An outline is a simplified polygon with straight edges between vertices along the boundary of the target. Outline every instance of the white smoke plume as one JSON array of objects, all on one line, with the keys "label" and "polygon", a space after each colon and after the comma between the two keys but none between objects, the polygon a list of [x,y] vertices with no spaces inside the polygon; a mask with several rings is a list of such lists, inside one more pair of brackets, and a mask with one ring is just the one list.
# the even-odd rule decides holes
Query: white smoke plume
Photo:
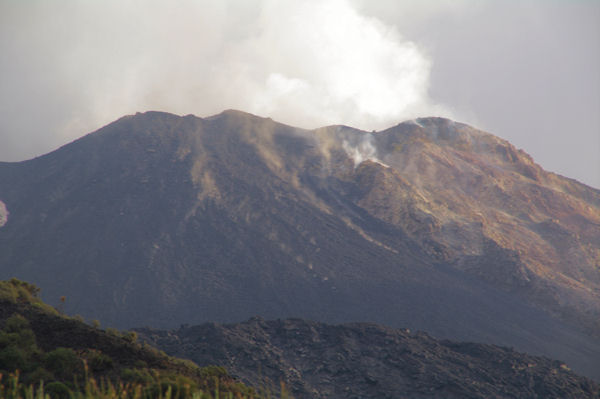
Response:
[{"label": "white smoke plume", "polygon": [[387,167],[389,166],[385,164],[378,158],[376,148],[373,143],[372,136],[364,136],[359,142],[354,145],[350,144],[347,140],[342,140],[342,147],[346,153],[353,161],[355,167],[356,167],[366,160],[369,160],[380,164]]},{"label": "white smoke plume", "polygon": [[[418,46],[378,19],[364,16],[347,0],[311,0],[295,1],[265,0],[181,0],[177,2],[126,0],[44,2],[34,0],[25,2],[8,0],[0,5],[0,47],[4,63],[0,77],[2,114],[0,132],[12,132],[1,138],[0,160],[14,160],[48,151],[123,115],[151,109],[206,117],[228,108],[236,108],[297,126],[311,128],[331,124],[345,124],[368,130],[383,128],[417,115],[445,113],[432,103],[427,94],[431,61]],[[27,111],[36,112],[33,119]]]},{"label": "white smoke plume", "polygon": [[0,202],[0,227],[2,227],[7,223],[9,214],[7,209],[5,205],[1,200]]}]

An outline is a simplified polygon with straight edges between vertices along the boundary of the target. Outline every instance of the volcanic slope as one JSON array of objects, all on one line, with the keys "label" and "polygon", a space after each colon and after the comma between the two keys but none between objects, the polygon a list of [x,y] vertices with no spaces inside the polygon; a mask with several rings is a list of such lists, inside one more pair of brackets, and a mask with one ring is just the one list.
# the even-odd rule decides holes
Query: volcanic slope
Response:
[{"label": "volcanic slope", "polygon": [[295,398],[378,398],[545,398],[600,398],[600,386],[592,381],[572,373],[565,364],[545,358],[531,356],[508,349],[491,345],[436,340],[425,333],[387,328],[373,324],[359,323],[332,325],[296,319],[270,321],[254,318],[243,323],[224,325],[212,323],[168,331],[145,329],[137,330],[142,339],[165,350],[169,354],[186,357],[201,365],[222,364],[240,379],[254,386],[278,387],[281,380]]},{"label": "volcanic slope", "polygon": [[45,299],[54,304],[65,295],[65,310],[120,327],[149,325],[160,327],[208,321],[239,321],[256,314],[270,319],[293,316],[333,322],[366,321],[425,330],[439,337],[498,343],[564,360],[576,370],[597,376],[600,369],[599,321],[600,191],[542,170],[529,156],[490,134],[441,118],[426,118],[407,122],[374,134],[339,125],[310,131],[294,128],[238,111],[226,111],[209,119],[152,112],[127,116],[56,151],[26,162],[0,163],[0,278],[18,277],[42,286]]}]

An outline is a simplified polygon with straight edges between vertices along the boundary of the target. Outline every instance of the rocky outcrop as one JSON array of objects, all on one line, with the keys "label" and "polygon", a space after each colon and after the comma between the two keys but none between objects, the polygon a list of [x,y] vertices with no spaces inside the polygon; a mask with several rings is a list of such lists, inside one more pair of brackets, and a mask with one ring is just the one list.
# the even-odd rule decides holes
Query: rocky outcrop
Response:
[{"label": "rocky outcrop", "polygon": [[330,325],[295,319],[271,321],[255,318],[243,323],[230,325],[208,324],[169,331],[145,329],[137,330],[141,338],[163,349],[170,354],[189,358],[201,365],[222,364],[234,374],[251,385],[278,388],[281,381],[295,398],[486,398],[599,398],[600,388],[597,384],[570,371],[566,364],[545,358],[532,356],[497,346],[436,340],[424,333],[369,324]]},{"label": "rocky outcrop", "polygon": [[[600,327],[600,191],[577,182],[545,171],[527,154],[501,139],[463,124],[440,118],[423,118],[408,122],[373,135],[379,159],[390,168],[381,168],[376,164],[366,165],[360,170],[356,203],[379,218],[402,228],[421,243],[430,243],[430,253],[460,269],[514,292],[572,322],[585,325],[590,333],[598,334]],[[374,180],[379,183],[366,185],[362,182]]]}]

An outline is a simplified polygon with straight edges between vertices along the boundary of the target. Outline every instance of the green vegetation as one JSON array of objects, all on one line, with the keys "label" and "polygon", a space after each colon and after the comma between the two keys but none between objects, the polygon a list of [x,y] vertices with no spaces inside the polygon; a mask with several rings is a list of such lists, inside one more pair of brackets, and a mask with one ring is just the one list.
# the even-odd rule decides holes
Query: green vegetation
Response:
[{"label": "green vegetation", "polygon": [[223,367],[213,366],[201,368],[189,360],[172,358],[148,345],[138,343],[136,332],[102,331],[97,323],[90,327],[78,319],[62,315],[39,299],[39,289],[34,285],[15,279],[0,282],[0,398],[19,399],[89,399],[93,398],[110,399],[136,399],[151,398],[172,399],[271,398],[271,394],[258,392],[254,389],[234,380]]},{"label": "green vegetation", "polygon": [[43,311],[54,314],[58,314],[57,310],[51,306],[46,304],[38,297],[40,289],[34,285],[14,278],[8,281],[0,281],[0,301],[7,302],[15,304],[19,303],[24,304],[28,304]]},{"label": "green vegetation", "polygon": [[[222,391],[218,385],[212,390],[199,388],[190,380],[178,380],[164,381],[159,383],[113,382],[103,379],[99,382],[93,378],[86,378],[80,389],[74,389],[63,383],[57,381],[46,384],[42,381],[37,385],[32,384],[26,385],[19,381],[19,373],[14,373],[9,375],[6,381],[0,381],[0,398],[7,399],[151,399],[271,399],[275,397],[267,393],[249,393],[235,392],[228,390]],[[284,392],[279,398],[284,399],[293,399]]]}]

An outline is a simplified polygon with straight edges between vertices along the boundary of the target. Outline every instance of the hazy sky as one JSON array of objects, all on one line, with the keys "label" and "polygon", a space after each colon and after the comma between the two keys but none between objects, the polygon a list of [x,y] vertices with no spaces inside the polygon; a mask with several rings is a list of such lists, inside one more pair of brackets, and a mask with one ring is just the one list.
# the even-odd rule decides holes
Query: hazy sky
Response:
[{"label": "hazy sky", "polygon": [[123,115],[152,109],[205,117],[233,107],[297,126],[310,128],[339,123],[371,130],[386,128],[413,117],[438,115],[469,123],[506,139],[531,154],[543,167],[600,188],[600,0],[515,0],[490,1],[474,0],[310,0],[296,1],[274,0],[100,0],[0,0],[0,161],[17,161],[46,153]]}]

